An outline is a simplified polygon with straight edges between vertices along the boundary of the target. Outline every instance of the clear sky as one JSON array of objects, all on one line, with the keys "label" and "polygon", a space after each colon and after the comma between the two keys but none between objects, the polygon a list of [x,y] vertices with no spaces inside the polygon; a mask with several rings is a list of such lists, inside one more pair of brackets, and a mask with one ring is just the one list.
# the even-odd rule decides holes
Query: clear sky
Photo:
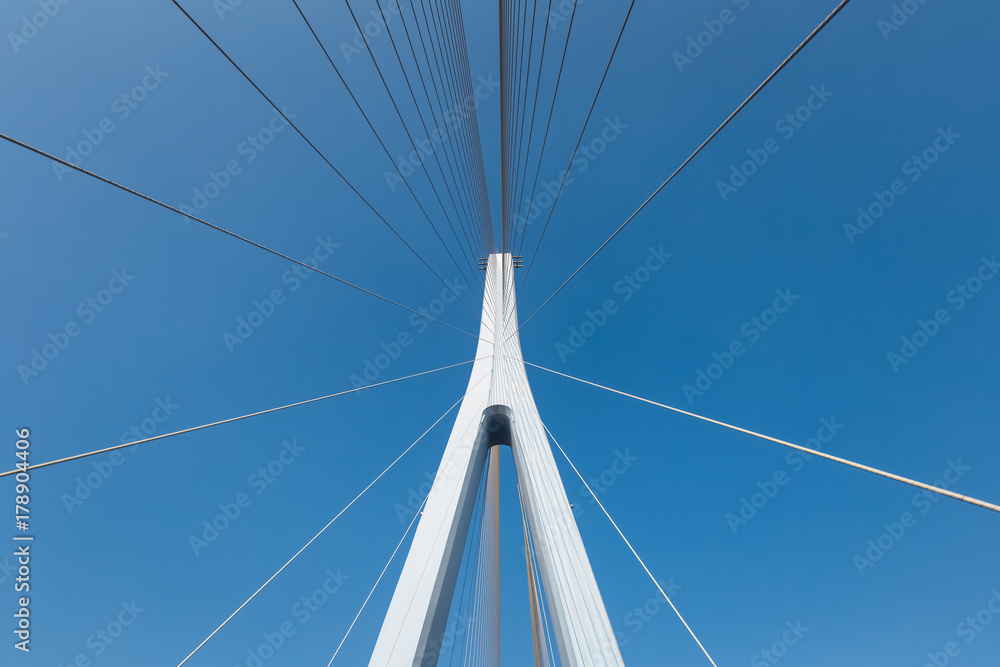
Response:
[{"label": "clear sky", "polygon": [[[798,443],[819,442],[824,451],[1000,503],[1000,383],[996,125],[999,6],[971,0],[856,0],[669,186],[520,332],[525,358],[533,363]],[[30,461],[37,463],[120,443],[132,431],[160,434],[349,389],[355,376],[383,381],[472,359],[475,339],[314,274],[303,280],[287,262],[4,142],[0,146],[1,468],[15,467],[16,429],[30,428]],[[932,502],[908,487],[822,460],[805,460],[771,444],[529,368],[539,413],[585,476],[602,481],[601,499],[720,665],[994,667],[1000,654],[1000,516],[953,500]],[[175,665],[464,393],[468,365],[419,378],[35,472],[30,485],[32,652],[14,650],[14,482],[0,480],[0,500],[10,511],[0,534],[0,665]],[[0,131],[169,203],[197,208],[205,219],[413,308],[433,308],[444,287],[252,88],[170,1],[9,0],[0,6]],[[832,0],[772,4],[759,0],[637,1],[548,231],[536,254],[541,221],[527,226],[523,255],[535,265],[518,284],[521,318],[534,311],[837,4]],[[386,185],[393,169],[290,1],[187,0],[183,4],[442,277],[459,285],[464,302],[446,306],[438,318],[469,333],[477,329],[482,294],[421,173],[412,184],[462,266],[452,262],[405,189]],[[290,630],[265,665],[325,665],[410,521],[409,505],[436,467],[452,424],[449,416],[190,661],[190,666],[252,665],[267,635]],[[627,665],[708,664],[560,456],[556,455]],[[567,164],[629,3],[588,1],[579,5],[539,182],[551,184]],[[412,150],[366,52],[353,53],[354,26],[343,2],[299,2],[394,156]],[[497,16],[493,2],[463,2],[472,80],[483,82],[479,119],[493,219],[500,226],[500,172]],[[504,662],[529,665],[524,565],[509,453],[504,455]],[[403,558],[395,560],[334,664],[365,666]],[[419,125],[384,29],[375,26],[372,47],[409,125]],[[559,50],[547,55],[538,109],[547,112]],[[552,20],[549,37],[561,46],[567,22]],[[353,2],[364,26],[376,5]]]}]

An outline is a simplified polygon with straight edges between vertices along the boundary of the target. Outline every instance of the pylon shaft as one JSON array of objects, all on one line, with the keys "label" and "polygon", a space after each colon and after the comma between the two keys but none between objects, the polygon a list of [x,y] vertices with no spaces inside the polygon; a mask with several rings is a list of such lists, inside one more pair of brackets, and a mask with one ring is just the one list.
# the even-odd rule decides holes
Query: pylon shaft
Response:
[{"label": "pylon shaft", "polygon": [[488,449],[495,445],[511,445],[526,520],[533,538],[538,568],[562,665],[569,667],[599,664],[622,667],[623,661],[526,377],[518,336],[512,258],[508,253],[489,256],[479,344],[466,395],[453,428],[370,661],[370,667],[432,667],[448,639],[446,624]]}]

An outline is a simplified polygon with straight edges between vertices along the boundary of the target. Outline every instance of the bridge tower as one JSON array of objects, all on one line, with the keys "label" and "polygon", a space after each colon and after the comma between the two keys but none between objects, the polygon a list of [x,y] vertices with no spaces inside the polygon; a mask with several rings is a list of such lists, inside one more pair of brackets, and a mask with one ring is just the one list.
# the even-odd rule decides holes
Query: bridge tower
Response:
[{"label": "bridge tower", "polygon": [[[467,390],[438,469],[370,661],[370,667],[431,667],[437,664],[473,512],[484,476],[487,484],[484,531],[498,531],[495,502],[496,456],[488,456],[492,447],[511,446],[526,527],[532,539],[538,563],[539,578],[551,616],[552,632],[563,667],[623,666],[621,655],[526,377],[519,341],[514,282],[516,259],[509,254],[491,254],[486,261],[486,276],[479,344]],[[532,594],[530,603],[536,650],[536,665],[547,665],[544,650],[539,652],[541,619],[538,600]],[[484,595],[490,607],[484,615],[493,635],[499,635],[500,595]],[[494,636],[495,643],[488,653],[491,667],[499,667],[499,637]],[[499,568],[491,567],[488,588],[499,590]],[[481,554],[479,558],[498,558],[498,540],[487,540],[495,553]]]}]

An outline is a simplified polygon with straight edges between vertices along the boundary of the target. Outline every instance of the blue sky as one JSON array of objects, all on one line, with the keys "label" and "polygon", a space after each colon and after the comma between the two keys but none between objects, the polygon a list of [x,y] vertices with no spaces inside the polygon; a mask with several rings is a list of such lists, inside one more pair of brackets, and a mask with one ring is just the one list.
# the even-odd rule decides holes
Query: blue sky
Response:
[{"label": "blue sky", "polygon": [[[993,502],[1000,500],[998,438],[1000,280],[991,280],[1000,243],[995,211],[997,8],[986,2],[853,2],[748,108],[520,333],[527,361],[799,443],[837,428],[824,450]],[[287,262],[78,174],[57,174],[50,162],[6,142],[0,148],[0,297],[5,318],[0,382],[5,470],[14,466],[15,428],[31,429],[31,460],[36,463],[119,443],[130,428],[162,433],[340,391],[403,332],[413,340],[376,379],[390,379],[472,359],[476,340],[315,275],[298,279]],[[997,515],[954,501],[929,502],[912,489],[825,461],[789,458],[781,448],[529,368],[541,416],[586,477],[611,479],[601,498],[720,665],[994,665],[1000,648],[998,547]],[[106,455],[40,470],[32,476],[32,653],[15,651],[8,614],[3,665],[175,665],[464,393],[468,365],[348,396],[148,444],[109,462]],[[94,145],[83,166],[171,204],[197,206],[195,190],[223,182],[202,217],[411,307],[431,307],[444,287],[292,131],[274,122],[271,108],[170,2],[11,2],[2,4],[0,131],[60,156],[83,141]],[[618,133],[565,187],[531,273],[519,286],[521,318],[534,311],[832,9],[835,2],[638,2],[583,140],[587,146],[611,125]],[[386,158],[290,2],[243,2],[222,14],[207,0],[183,4],[440,274],[466,288],[439,318],[469,332],[477,329],[481,290],[454,266],[405,190],[386,187]],[[285,622],[294,630],[267,665],[326,664],[410,520],[402,510],[436,467],[452,422],[448,417],[188,664],[239,665]],[[708,664],[561,458],[564,481],[628,665]],[[580,3],[540,179],[551,183],[567,163],[629,3]],[[394,156],[411,149],[367,55],[344,55],[355,30],[343,3],[300,2]],[[519,523],[508,455],[504,476],[504,659],[526,665],[525,595]],[[495,5],[463,2],[472,79],[498,77]],[[394,562],[335,664],[365,665],[402,558]],[[482,101],[479,117],[493,219],[499,221],[499,94]],[[417,121],[384,31],[372,43],[409,123]],[[196,550],[189,539],[243,493],[246,506],[211,543]],[[280,303],[244,343],[226,345],[229,334],[277,289]],[[572,354],[559,347],[610,299],[607,321]],[[623,287],[655,252],[672,254],[637,291]],[[51,336],[66,343],[37,375],[21,375]],[[686,62],[673,56],[725,18],[722,31]],[[744,525],[727,518],[767,489],[775,492]],[[0,568],[0,607],[12,614],[17,602],[10,574]],[[301,601],[325,585],[338,590],[306,616]],[[110,643],[98,637],[123,615],[131,623]],[[430,211],[434,195],[419,176],[413,186]],[[53,15],[34,31],[24,26],[45,5]],[[524,253],[530,261],[540,228],[528,226]],[[274,139],[258,149],[248,139],[267,128]],[[635,461],[622,473],[608,473],[619,456]],[[548,62],[542,88],[546,104],[554,74]],[[859,207],[876,215],[858,234]],[[0,493],[12,503],[15,485],[5,478]],[[890,547],[877,560],[866,554],[881,541]],[[89,496],[77,486],[100,475]],[[129,92],[146,82],[142,102]],[[358,1],[359,17],[376,6]]]}]

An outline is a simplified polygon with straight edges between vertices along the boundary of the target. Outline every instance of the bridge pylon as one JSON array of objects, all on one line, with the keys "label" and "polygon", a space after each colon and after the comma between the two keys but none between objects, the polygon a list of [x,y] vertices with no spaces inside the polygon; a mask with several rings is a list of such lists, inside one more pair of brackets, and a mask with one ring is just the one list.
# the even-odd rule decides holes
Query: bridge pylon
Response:
[{"label": "bridge pylon", "polygon": [[[552,633],[563,667],[604,666],[623,667],[622,657],[527,380],[517,330],[518,326],[514,288],[515,259],[509,254],[491,254],[487,259],[480,338],[468,386],[413,539],[372,656],[369,667],[430,667],[437,665],[466,542],[490,449],[499,446],[511,447],[524,516],[537,559],[539,577],[551,619]],[[491,633],[498,634],[499,595],[485,597],[493,608],[486,610],[484,623],[495,624]],[[492,667],[499,667],[499,636],[495,637],[496,645],[487,653]],[[537,601],[531,610],[537,648],[540,638]],[[536,650],[536,664],[547,664]],[[493,577],[499,578],[499,568],[490,568]],[[488,584],[498,588],[498,578]]]}]

